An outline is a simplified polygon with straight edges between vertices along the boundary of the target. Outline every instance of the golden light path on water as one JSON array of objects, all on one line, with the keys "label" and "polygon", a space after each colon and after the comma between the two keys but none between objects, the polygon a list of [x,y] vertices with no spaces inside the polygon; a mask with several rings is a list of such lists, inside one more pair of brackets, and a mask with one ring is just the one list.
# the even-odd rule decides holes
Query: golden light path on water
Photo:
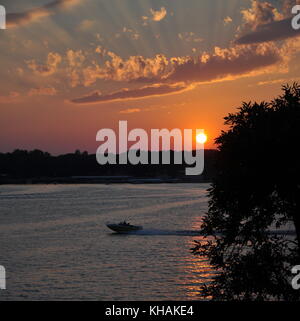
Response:
[{"label": "golden light path on water", "polygon": [[[206,258],[200,257],[197,255],[192,255],[191,260],[187,260],[186,265],[183,269],[187,276],[190,281],[184,285],[189,299],[194,299],[198,300],[203,298],[201,295],[201,291],[200,289],[203,284],[206,284],[212,281],[214,276],[216,272],[212,268]],[[202,216],[198,216],[200,217],[195,217],[191,223],[190,230],[197,230],[202,224]],[[191,248],[195,246],[194,240],[205,242],[208,240],[201,236],[199,236],[191,240],[187,240],[187,245]],[[210,299],[208,297],[204,299]]]}]

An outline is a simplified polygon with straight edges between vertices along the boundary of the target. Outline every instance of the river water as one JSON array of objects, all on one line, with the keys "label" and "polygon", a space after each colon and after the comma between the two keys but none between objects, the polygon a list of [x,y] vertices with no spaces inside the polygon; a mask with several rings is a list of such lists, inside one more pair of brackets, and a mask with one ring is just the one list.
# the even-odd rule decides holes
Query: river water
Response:
[{"label": "river water", "polygon": [[[0,185],[0,264],[6,268],[6,290],[0,290],[0,300],[183,300],[202,299],[198,289],[202,284],[209,281],[214,273],[205,259],[190,254],[190,249],[193,245],[193,241],[201,239],[198,232],[201,227],[201,220],[207,209],[207,184],[114,184],[110,185]],[[143,225],[144,230],[136,234],[128,235],[115,234],[106,227],[106,222],[117,222],[127,220],[134,224]]]}]

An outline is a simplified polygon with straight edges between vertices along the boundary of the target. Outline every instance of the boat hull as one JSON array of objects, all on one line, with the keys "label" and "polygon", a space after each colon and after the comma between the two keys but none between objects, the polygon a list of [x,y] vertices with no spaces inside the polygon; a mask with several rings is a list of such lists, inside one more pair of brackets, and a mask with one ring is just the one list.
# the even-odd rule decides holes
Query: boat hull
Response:
[{"label": "boat hull", "polygon": [[120,233],[128,233],[144,229],[142,227],[142,226],[125,225],[115,224],[107,224],[107,227],[115,232]]}]

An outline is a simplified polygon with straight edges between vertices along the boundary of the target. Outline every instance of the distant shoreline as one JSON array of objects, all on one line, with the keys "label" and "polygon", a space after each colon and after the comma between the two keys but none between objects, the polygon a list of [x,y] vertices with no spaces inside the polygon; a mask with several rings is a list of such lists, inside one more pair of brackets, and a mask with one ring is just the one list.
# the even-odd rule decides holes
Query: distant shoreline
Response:
[{"label": "distant shoreline", "polygon": [[211,180],[202,178],[201,176],[189,176],[177,178],[147,178],[125,177],[118,176],[114,177],[61,177],[53,178],[55,177],[47,178],[0,178],[0,185],[25,185],[52,184],[54,185],[59,184],[102,184],[106,185],[115,184],[162,184],[169,183],[167,184],[190,183],[211,183]]},{"label": "distant shoreline", "polygon": [[[205,161],[204,170],[201,175],[186,175],[186,171],[187,167],[192,168],[190,164],[177,164],[175,160],[175,152],[170,150],[170,164],[139,164],[135,165],[129,164],[106,164],[100,166],[96,160],[96,155],[78,151],[72,154],[66,154],[57,156],[53,156],[46,152],[38,150],[29,151],[23,150],[16,150],[11,153],[0,153],[0,185],[7,184],[114,184],[118,183],[145,184],[176,183],[196,183],[211,182],[216,174],[215,164],[217,156],[217,150],[205,150]],[[159,159],[162,159],[162,152],[159,152]],[[117,155],[118,159],[122,156]]]}]

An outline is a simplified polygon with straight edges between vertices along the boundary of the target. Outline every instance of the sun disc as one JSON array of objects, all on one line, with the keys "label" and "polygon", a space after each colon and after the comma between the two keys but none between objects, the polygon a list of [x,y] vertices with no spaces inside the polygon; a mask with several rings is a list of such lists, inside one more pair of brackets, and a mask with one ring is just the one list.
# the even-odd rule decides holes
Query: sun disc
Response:
[{"label": "sun disc", "polygon": [[198,143],[203,144],[207,141],[207,135],[204,133],[199,133],[196,137],[196,139]]}]

